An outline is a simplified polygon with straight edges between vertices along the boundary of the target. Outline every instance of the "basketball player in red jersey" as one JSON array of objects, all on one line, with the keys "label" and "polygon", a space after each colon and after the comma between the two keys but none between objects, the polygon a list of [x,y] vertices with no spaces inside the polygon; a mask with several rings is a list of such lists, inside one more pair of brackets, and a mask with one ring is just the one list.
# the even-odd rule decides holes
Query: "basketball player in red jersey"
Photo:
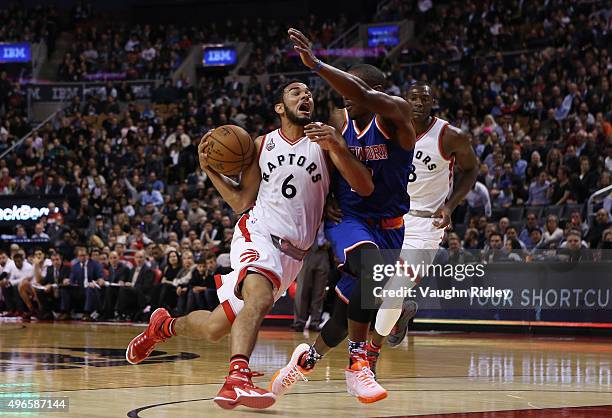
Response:
[{"label": "basketball player in red jersey", "polygon": [[229,374],[224,385],[214,400],[223,409],[232,409],[239,405],[255,408],[267,408],[275,402],[275,394],[255,386],[251,379],[254,375],[249,366],[249,358],[256,342],[258,331],[265,316],[294,280],[302,267],[302,260],[315,238],[321,222],[325,200],[328,193],[331,163],[359,195],[369,195],[374,188],[370,172],[351,153],[340,133],[330,126],[310,122],[314,110],[314,103],[310,89],[300,81],[292,81],[281,86],[276,95],[274,109],[281,119],[281,128],[257,138],[255,144],[258,157],[245,169],[237,186],[211,168],[207,163],[208,134],[204,136],[198,148],[200,164],[224,199],[236,213],[243,213],[235,229],[230,255],[233,272],[227,275],[215,277],[220,304],[214,311],[195,311],[184,317],[172,318],[164,308],[158,309],[152,314],[148,328],[131,341],[126,351],[126,360],[133,364],[141,363],[152,351],[156,344],[177,335],[216,341],[231,332],[231,354]]}]

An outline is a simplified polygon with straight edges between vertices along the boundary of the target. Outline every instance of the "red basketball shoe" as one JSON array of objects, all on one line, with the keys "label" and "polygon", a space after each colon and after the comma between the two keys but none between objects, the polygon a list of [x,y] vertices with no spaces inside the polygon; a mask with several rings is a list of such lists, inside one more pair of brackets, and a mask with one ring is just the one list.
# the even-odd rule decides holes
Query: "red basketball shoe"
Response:
[{"label": "red basketball shoe", "polygon": [[153,313],[150,318],[149,324],[147,328],[130,342],[126,350],[126,360],[131,364],[138,364],[147,358],[153,350],[156,344],[165,341],[168,337],[162,333],[162,326],[165,320],[171,317],[165,308],[158,308]]},{"label": "red basketball shoe", "polygon": [[262,373],[250,372],[245,373],[233,373],[226,377],[226,381],[214,400],[217,405],[224,409],[231,409],[241,405],[251,408],[262,409],[268,408],[274,404],[276,400],[276,396],[272,393],[264,389],[255,386],[252,381],[252,377],[262,376]]}]

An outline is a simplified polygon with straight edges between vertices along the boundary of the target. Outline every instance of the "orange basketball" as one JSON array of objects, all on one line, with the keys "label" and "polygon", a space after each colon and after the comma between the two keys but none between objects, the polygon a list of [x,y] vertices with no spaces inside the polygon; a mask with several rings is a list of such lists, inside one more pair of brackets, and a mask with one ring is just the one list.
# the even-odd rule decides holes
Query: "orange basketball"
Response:
[{"label": "orange basketball", "polygon": [[251,164],[255,153],[255,145],[249,134],[241,127],[234,125],[225,125],[214,129],[209,138],[209,146],[207,150],[208,158],[208,162],[212,169],[222,174],[231,176],[240,174],[244,169]]}]

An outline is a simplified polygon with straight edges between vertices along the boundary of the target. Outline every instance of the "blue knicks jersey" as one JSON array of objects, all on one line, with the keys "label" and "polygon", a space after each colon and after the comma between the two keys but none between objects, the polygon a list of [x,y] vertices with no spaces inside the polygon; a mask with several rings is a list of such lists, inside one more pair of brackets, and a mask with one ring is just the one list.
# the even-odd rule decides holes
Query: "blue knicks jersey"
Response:
[{"label": "blue knicks jersey", "polygon": [[399,144],[397,140],[390,139],[381,127],[377,116],[373,118],[363,131],[359,132],[355,122],[349,118],[348,113],[345,108],[345,123],[342,134],[350,150],[372,173],[374,185],[374,191],[370,196],[363,198],[353,191],[345,179],[336,171],[334,175],[332,186],[333,190],[343,214],[363,218],[392,218],[402,216],[409,211],[409,197],[407,192],[408,178],[412,169],[413,151],[405,151]]}]

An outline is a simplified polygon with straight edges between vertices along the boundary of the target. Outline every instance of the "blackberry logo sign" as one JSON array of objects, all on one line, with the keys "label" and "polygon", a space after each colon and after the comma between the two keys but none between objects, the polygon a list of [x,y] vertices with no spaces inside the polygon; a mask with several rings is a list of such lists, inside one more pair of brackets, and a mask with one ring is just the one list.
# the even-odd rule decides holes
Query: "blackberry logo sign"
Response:
[{"label": "blackberry logo sign", "polygon": [[49,209],[45,207],[38,208],[25,204],[20,205],[22,206],[13,205],[12,207],[4,208],[0,208],[0,221],[33,221],[38,220],[40,217],[49,215]]}]

